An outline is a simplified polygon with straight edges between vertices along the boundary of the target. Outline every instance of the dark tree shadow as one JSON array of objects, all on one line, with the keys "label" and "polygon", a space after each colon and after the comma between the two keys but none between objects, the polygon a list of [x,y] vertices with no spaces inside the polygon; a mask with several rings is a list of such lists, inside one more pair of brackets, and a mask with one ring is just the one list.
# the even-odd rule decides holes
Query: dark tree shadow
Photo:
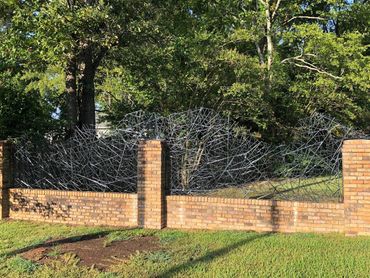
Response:
[{"label": "dark tree shadow", "polygon": [[203,263],[209,263],[213,260],[219,257],[225,256],[226,255],[235,249],[250,243],[253,241],[261,239],[267,237],[271,236],[273,233],[266,233],[262,234],[258,234],[254,236],[247,239],[241,240],[235,243],[219,249],[211,252],[201,257],[191,261],[188,261],[182,264],[173,267],[165,271],[157,276],[158,277],[171,277],[179,272],[183,271],[196,265],[196,264]]},{"label": "dark tree shadow", "polygon": [[278,208],[277,202],[276,200],[272,200],[271,209],[271,230],[274,232],[278,232],[279,230],[279,228],[280,212]]},{"label": "dark tree shadow", "polygon": [[[8,257],[13,256],[38,248],[44,248],[53,247],[64,244],[78,242],[95,239],[104,237],[113,232],[120,231],[122,231],[122,229],[119,229],[115,230],[110,230],[92,233],[81,235],[74,236],[66,238],[48,241],[47,241],[43,243],[35,244],[9,252],[5,254],[4,255]],[[128,228],[124,230],[131,230],[136,228]]]},{"label": "dark tree shadow", "polygon": [[10,205],[10,210],[17,212],[33,212],[39,214],[44,217],[48,217],[52,216],[58,218],[63,218],[61,219],[67,218],[70,216],[69,212],[71,208],[71,204],[65,207],[59,205],[55,202],[51,202],[41,203],[37,199],[31,198],[24,196],[22,193],[16,192],[11,194],[11,199],[12,201]]}]

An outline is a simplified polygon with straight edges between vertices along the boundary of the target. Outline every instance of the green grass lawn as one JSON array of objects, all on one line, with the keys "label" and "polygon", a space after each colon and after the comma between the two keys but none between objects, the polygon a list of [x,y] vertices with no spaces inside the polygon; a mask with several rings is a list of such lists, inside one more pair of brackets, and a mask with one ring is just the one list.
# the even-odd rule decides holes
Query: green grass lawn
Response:
[{"label": "green grass lawn", "polygon": [[[5,221],[0,223],[0,277],[123,277],[370,277],[370,237],[357,237],[351,238],[336,234],[321,235],[305,234],[263,234],[248,232],[234,232],[186,231],[168,230],[156,231],[135,229],[131,230],[114,230],[106,228],[71,227],[63,225],[39,224],[28,222]],[[107,243],[120,240],[127,240],[136,236],[155,236],[159,238],[161,246],[161,250],[150,253],[136,253],[127,260],[112,267],[107,272],[101,272],[93,268],[83,267],[78,264],[78,258],[71,256],[65,256],[51,264],[45,265],[39,265],[21,258],[18,254],[21,249],[33,246],[54,238],[69,237],[76,237],[105,231]]]},{"label": "green grass lawn", "polygon": [[293,178],[277,179],[253,182],[240,186],[227,187],[207,192],[205,195],[213,197],[240,198],[257,199],[255,198],[282,200],[310,201],[319,202],[340,202],[342,194],[342,178],[339,176],[321,176],[319,177],[314,177],[302,179]]}]

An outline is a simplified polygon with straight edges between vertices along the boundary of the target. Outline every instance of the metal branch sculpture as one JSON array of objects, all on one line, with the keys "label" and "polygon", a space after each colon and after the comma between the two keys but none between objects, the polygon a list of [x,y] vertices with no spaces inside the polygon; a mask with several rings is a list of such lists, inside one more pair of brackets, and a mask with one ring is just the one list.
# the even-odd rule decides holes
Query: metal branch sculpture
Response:
[{"label": "metal branch sculpture", "polygon": [[341,146],[344,139],[362,137],[358,133],[338,123],[333,119],[320,114],[314,114],[310,117],[301,121],[297,128],[291,143],[278,146],[266,143],[239,132],[237,125],[210,109],[201,108],[163,117],[157,114],[139,111],[126,115],[115,129],[98,137],[92,129],[77,130],[74,137],[64,142],[55,143],[47,142],[41,147],[21,139],[17,145],[16,157],[18,164],[16,183],[17,187],[50,188],[64,190],[76,190],[130,192],[136,191],[137,175],[137,142],[142,139],[164,139],[168,144],[170,165],[170,189],[172,194],[202,194],[223,188],[236,187],[243,191],[245,197],[255,198],[289,199],[314,201],[327,200],[340,200],[342,195],[341,174]]},{"label": "metal branch sculpture", "polygon": [[35,145],[31,142],[22,141],[17,144],[16,157],[17,162],[16,177],[16,185],[19,187],[26,187],[65,190],[100,191],[133,192],[136,190],[137,148],[137,140],[126,137],[126,133],[114,132],[106,137],[97,137],[94,131],[85,129],[83,130],[77,130],[73,138],[61,143],[50,143],[46,142],[41,146]]}]

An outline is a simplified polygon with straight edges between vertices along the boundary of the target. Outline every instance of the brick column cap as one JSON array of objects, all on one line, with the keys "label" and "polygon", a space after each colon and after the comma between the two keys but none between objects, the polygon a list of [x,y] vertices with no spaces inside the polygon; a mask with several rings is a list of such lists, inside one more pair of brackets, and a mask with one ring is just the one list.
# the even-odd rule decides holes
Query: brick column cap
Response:
[{"label": "brick column cap", "polygon": [[370,153],[370,140],[366,139],[358,139],[354,140],[352,139],[350,140],[345,140],[343,143],[342,148],[342,152],[345,153]]},{"label": "brick column cap", "polygon": [[165,140],[163,139],[152,139],[148,140],[143,139],[139,140],[139,146],[140,148],[144,147],[148,147],[155,146],[153,147],[163,146],[165,144]]},{"label": "brick column cap", "polygon": [[164,143],[165,141],[165,139],[140,139],[139,142],[142,143],[158,142],[160,142]]},{"label": "brick column cap", "polygon": [[370,145],[370,139],[351,139],[349,140],[344,140],[343,145],[356,145],[365,144]]}]

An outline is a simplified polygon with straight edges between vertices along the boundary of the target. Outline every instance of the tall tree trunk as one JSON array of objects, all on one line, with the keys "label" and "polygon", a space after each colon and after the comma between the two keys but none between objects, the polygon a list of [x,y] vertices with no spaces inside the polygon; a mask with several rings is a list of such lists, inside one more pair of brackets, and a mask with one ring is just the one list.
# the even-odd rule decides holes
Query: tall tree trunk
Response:
[{"label": "tall tree trunk", "polygon": [[[272,12],[271,9],[272,5],[269,0],[255,0],[256,10],[257,12],[262,11],[265,19],[265,24],[264,29],[265,32],[263,40],[259,42],[255,42],[255,44],[259,58],[260,65],[266,69],[265,80],[265,87],[267,92],[270,92],[272,85],[272,78],[273,78],[272,74],[273,54],[274,50],[272,34],[272,30],[273,18],[275,17],[279,7],[281,0],[276,1],[274,10]],[[264,43],[261,47],[260,43]]]},{"label": "tall tree trunk", "polygon": [[85,127],[95,129],[96,122],[95,119],[95,98],[94,77],[94,73],[89,70],[85,71],[81,86],[80,107],[79,125],[81,128]]},{"label": "tall tree trunk", "polygon": [[65,71],[66,75],[66,87],[65,91],[66,99],[66,137],[72,136],[77,125],[78,120],[77,101],[77,80],[76,82],[77,67],[76,60],[74,56],[72,56],[67,63]]},{"label": "tall tree trunk", "polygon": [[272,19],[270,13],[270,8],[269,1],[265,1],[265,12],[266,26],[266,30],[267,50],[267,71],[268,77],[267,75],[268,88],[272,87],[271,86],[272,78],[272,73],[271,71],[273,59],[273,45],[272,36],[271,32],[272,32],[271,28],[272,24]]},{"label": "tall tree trunk", "polygon": [[95,117],[95,90],[94,81],[96,68],[93,62],[92,52],[90,47],[87,47],[82,54],[82,63],[81,67],[82,73],[80,83],[81,81],[80,102],[80,106],[79,125],[81,128],[85,127],[95,129],[96,122]]}]

